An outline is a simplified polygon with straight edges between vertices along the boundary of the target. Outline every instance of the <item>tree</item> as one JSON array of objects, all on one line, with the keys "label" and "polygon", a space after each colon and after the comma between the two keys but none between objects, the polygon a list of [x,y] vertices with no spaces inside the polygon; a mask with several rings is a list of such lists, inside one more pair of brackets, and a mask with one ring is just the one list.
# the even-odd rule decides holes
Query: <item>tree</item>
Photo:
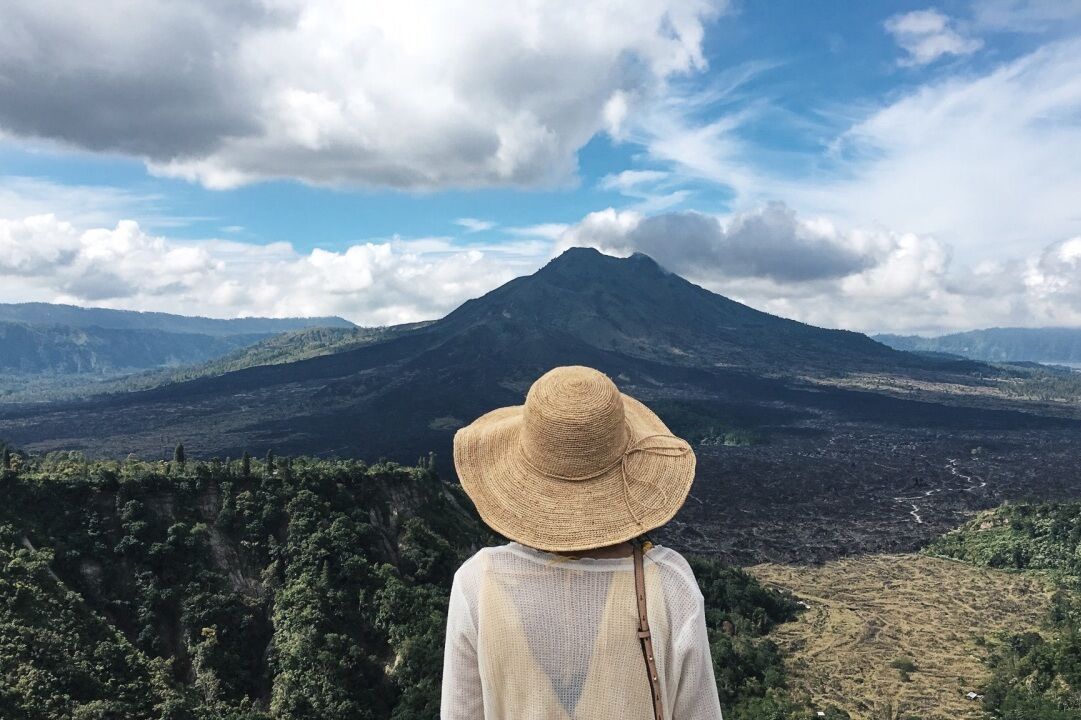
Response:
[{"label": "tree", "polygon": [[242,457],[242,476],[247,479],[250,475],[251,469],[251,455],[245,450]]},{"label": "tree", "polygon": [[175,449],[174,454],[174,462],[181,467],[184,467],[186,462],[185,450],[182,443],[178,443]]},{"label": "tree", "polygon": [[275,459],[274,454],[272,449],[268,449],[265,460],[265,471],[268,476],[273,474],[275,469]]},{"label": "tree", "polygon": [[2,460],[2,465],[3,469],[11,469],[11,461],[12,457],[11,453],[10,448],[5,445],[3,449]]}]

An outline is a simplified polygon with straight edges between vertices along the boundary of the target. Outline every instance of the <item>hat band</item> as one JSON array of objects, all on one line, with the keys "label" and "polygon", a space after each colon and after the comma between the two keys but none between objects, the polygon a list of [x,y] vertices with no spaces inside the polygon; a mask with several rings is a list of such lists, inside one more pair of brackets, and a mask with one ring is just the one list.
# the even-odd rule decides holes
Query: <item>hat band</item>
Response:
[{"label": "hat band", "polygon": [[[648,485],[661,497],[661,505],[652,505],[640,500],[634,500],[640,507],[655,511],[660,510],[669,502],[668,493],[657,483],[639,478],[628,472],[627,465],[628,458],[636,452],[669,457],[682,457],[692,452],[691,446],[683,439],[667,433],[656,433],[641,437],[629,443],[620,457],[608,465],[592,473],[578,476],[563,476],[538,467],[530,459],[519,443],[518,457],[533,471],[548,478],[570,482],[579,482],[594,479],[602,476],[619,466],[627,509],[637,524],[642,526],[642,520],[633,505],[630,485],[632,481]],[[677,441],[680,445],[676,447],[662,444],[642,445],[644,441],[653,438],[665,438]],[[632,430],[629,422],[625,420],[628,430]]]}]

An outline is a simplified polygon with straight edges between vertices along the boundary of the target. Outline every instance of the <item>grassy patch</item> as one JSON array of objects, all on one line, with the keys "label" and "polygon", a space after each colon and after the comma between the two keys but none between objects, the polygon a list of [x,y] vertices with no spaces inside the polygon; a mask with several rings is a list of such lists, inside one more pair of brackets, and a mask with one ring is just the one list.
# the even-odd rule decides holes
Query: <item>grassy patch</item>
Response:
[{"label": "grassy patch", "polygon": [[749,570],[765,584],[790,590],[810,605],[798,620],[780,625],[770,635],[785,655],[790,685],[795,692],[809,694],[816,708],[834,704],[855,718],[980,718],[982,707],[964,695],[988,680],[991,674],[984,660],[998,648],[1000,635],[1028,631],[1038,626],[1047,611],[1051,590],[1048,581],[1036,574],[1015,574],[912,554],[850,557],[816,567],[765,564]]}]

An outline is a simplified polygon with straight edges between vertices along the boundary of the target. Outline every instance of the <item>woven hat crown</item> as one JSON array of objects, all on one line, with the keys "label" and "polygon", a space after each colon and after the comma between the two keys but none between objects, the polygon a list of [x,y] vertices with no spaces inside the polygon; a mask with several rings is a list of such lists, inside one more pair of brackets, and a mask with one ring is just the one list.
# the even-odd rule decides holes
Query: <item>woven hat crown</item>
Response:
[{"label": "woven hat crown", "polygon": [[621,394],[613,382],[604,374],[591,368],[580,366],[567,366],[553,369],[539,378],[531,387],[525,400],[523,423],[519,440],[521,452],[531,466],[551,477],[569,480],[585,480],[596,476],[617,463],[623,455],[629,440]]}]

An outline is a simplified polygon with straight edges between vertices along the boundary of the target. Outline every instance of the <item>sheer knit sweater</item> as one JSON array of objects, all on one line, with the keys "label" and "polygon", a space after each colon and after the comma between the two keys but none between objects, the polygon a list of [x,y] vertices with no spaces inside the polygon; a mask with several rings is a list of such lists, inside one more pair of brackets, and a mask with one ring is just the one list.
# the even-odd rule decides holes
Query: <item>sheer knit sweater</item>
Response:
[{"label": "sheer knit sweater", "polygon": [[[652,720],[650,688],[638,638],[632,558],[571,559],[514,543],[483,549],[464,563],[455,575],[449,603],[440,717],[445,720]],[[666,720],[720,720],[721,715],[705,625],[703,597],[686,559],[670,549],[656,545],[644,555],[649,619],[660,678]]]}]

